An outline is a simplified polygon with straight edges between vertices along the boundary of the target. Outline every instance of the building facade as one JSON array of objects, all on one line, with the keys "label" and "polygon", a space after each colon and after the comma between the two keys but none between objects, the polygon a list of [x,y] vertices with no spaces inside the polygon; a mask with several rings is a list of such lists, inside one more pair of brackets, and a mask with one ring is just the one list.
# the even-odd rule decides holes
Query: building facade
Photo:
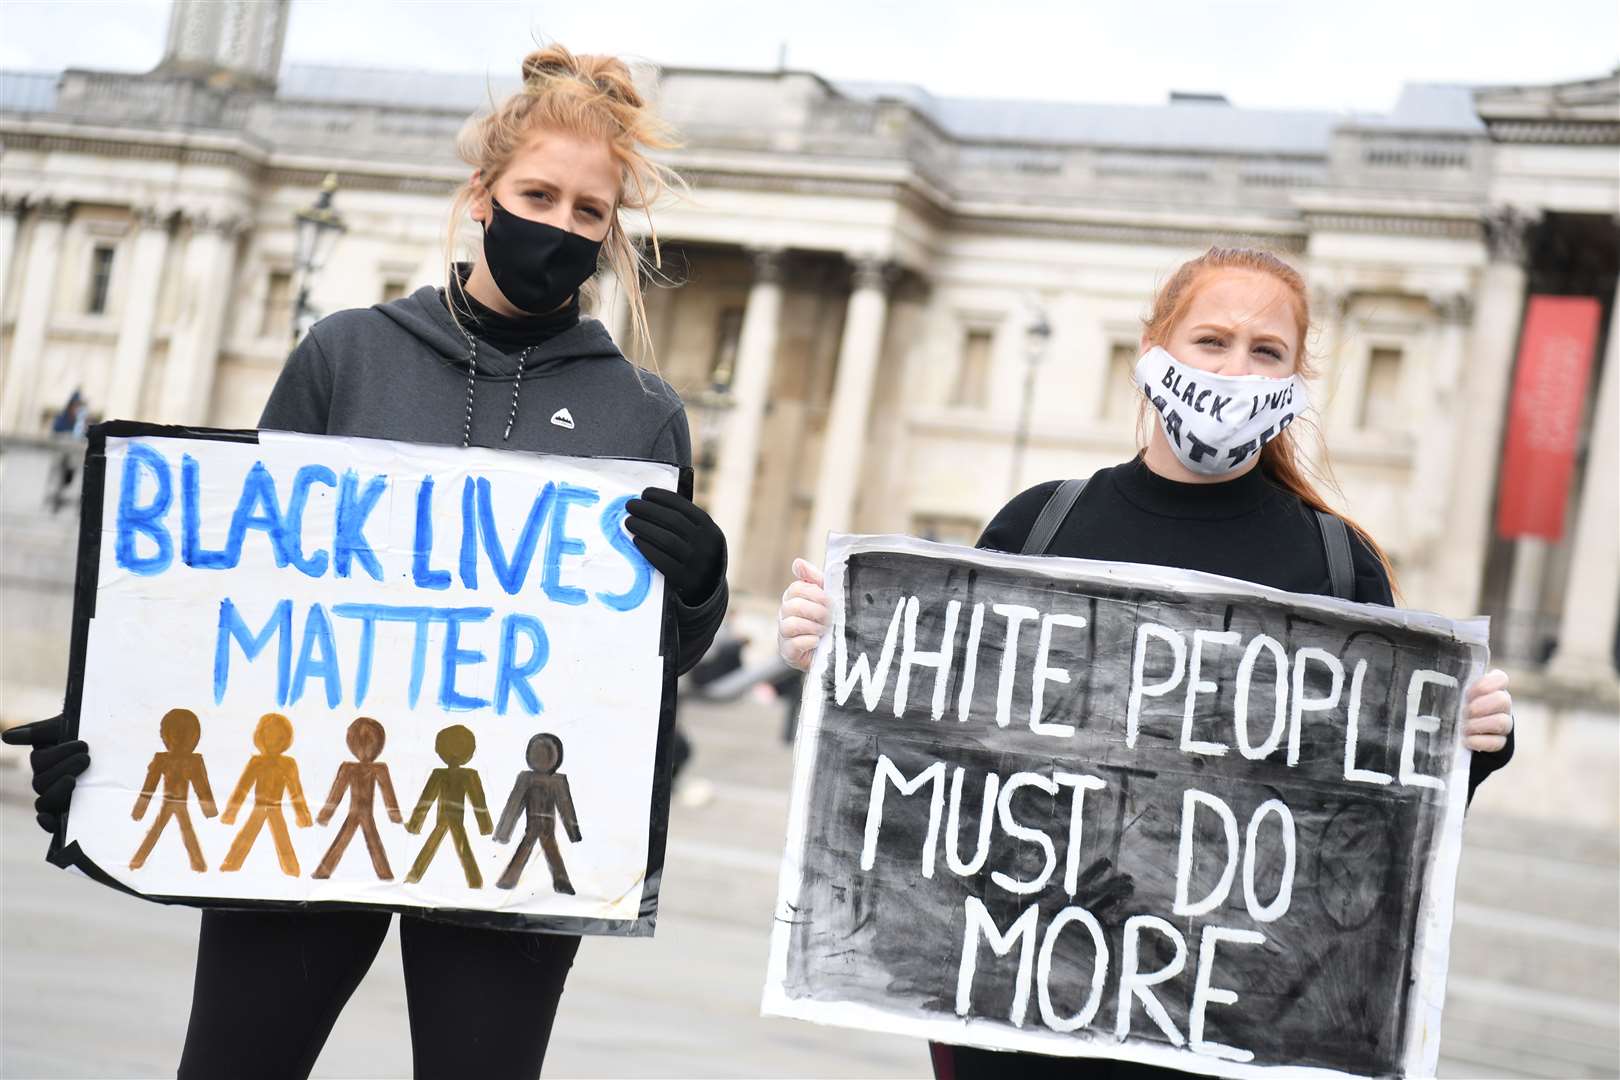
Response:
[{"label": "building facade", "polygon": [[[1494,526],[1504,428],[1528,295],[1593,296],[1608,327],[1620,262],[1620,73],[1535,88],[1409,85],[1387,115],[1243,109],[1209,95],[1178,95],[1156,108],[941,99],[909,86],[832,83],[810,72],[663,69],[646,86],[685,140],[668,158],[691,189],[654,213],[664,267],[647,296],[653,351],[629,341],[624,306],[604,281],[594,308],[629,353],[666,376],[689,401],[700,463],[700,496],[731,537],[733,588],[771,606],[795,554],[817,555],[827,531],[902,532],[969,544],[997,507],[1023,486],[1124,461],[1137,447],[1138,399],[1128,381],[1149,296],[1176,264],[1214,243],[1266,246],[1296,263],[1311,284],[1318,421],[1347,510],[1390,550],[1407,603],[1451,615],[1492,614],[1508,656],[1584,693],[1612,699],[1620,596],[1620,425],[1615,334],[1599,334],[1579,415],[1575,472],[1560,538],[1500,538]],[[280,65],[288,3],[226,4],[176,0],[165,59],[153,72],[0,73],[0,431],[17,441],[40,433],[76,388],[98,416],[251,427],[288,351],[295,277],[293,220],[331,172],[348,229],[311,289],[320,310],[370,305],[444,278],[448,197],[469,171],[453,156],[454,134],[486,97],[512,87],[473,77]]]}]

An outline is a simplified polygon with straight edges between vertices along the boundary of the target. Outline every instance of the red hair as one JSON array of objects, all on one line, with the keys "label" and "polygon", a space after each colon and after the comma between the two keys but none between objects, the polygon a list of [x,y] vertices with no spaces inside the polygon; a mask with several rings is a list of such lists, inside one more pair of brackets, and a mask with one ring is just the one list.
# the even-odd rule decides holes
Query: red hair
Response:
[{"label": "red hair", "polygon": [[[1297,371],[1306,379],[1317,375],[1305,346],[1309,325],[1308,293],[1303,277],[1292,266],[1267,251],[1245,248],[1212,247],[1203,254],[1180,265],[1156,292],[1150,313],[1144,321],[1144,337],[1150,344],[1163,346],[1186,313],[1201,286],[1224,271],[1245,271],[1269,276],[1283,286],[1290,302],[1299,342]],[[1315,470],[1302,459],[1295,434],[1307,420],[1303,416],[1262,447],[1259,467],[1270,480],[1299,498],[1308,508],[1337,514],[1321,491],[1325,485],[1342,498],[1342,492],[1334,480],[1318,430],[1319,465]],[[1399,596],[1392,565],[1385,551],[1366,530],[1344,515],[1338,514],[1373,554],[1387,576],[1393,595]],[[1145,402],[1138,419],[1146,419]]]}]

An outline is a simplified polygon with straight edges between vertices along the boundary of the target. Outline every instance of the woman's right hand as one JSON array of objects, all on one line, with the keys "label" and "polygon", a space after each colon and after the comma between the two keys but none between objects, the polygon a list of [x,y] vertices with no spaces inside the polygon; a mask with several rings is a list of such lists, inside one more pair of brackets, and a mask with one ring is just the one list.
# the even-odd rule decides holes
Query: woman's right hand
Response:
[{"label": "woman's right hand", "polygon": [[821,570],[803,558],[796,558],[791,566],[796,579],[784,591],[778,617],[778,651],[783,660],[800,671],[807,671],[822,636],[827,631],[828,599]]},{"label": "woman's right hand", "polygon": [[5,744],[31,746],[30,761],[33,788],[37,796],[35,804],[37,822],[43,829],[54,834],[58,830],[61,815],[68,807],[76,779],[88,767],[90,760],[87,744],[81,740],[64,740],[66,733],[65,718],[60,716],[22,725],[4,731],[0,737]]}]

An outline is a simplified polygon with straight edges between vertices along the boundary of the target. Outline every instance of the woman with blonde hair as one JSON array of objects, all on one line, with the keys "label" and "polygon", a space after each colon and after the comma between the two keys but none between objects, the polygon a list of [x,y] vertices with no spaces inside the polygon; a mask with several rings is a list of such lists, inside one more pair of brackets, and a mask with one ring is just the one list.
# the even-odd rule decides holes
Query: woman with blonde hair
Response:
[{"label": "woman with blonde hair", "polygon": [[[1333,513],[1304,466],[1296,440],[1311,367],[1305,348],[1309,318],[1306,285],[1297,271],[1268,252],[1216,247],[1180,266],[1159,289],[1144,324],[1135,381],[1154,417],[1142,450],[1131,460],[1079,481],[1042,483],[1016,496],[994,516],[977,545],[991,550],[1160,565],[1209,572],[1285,590],[1387,605],[1396,602],[1390,560],[1365,529]],[[948,1080],[1002,1076],[1087,1078],[1177,1076],[1179,1072],[1120,1061],[1045,1057],[935,1044],[931,1047],[936,1077]],[[1506,674],[1491,670],[1469,688],[1465,736],[1472,758],[1469,792],[1510,758],[1513,722]],[[779,649],[785,661],[805,671],[827,626],[828,600],[818,568],[799,558],[779,611]],[[1258,403],[1252,411],[1223,411],[1232,399]]]},{"label": "woman with blonde hair", "polygon": [[[605,260],[627,295],[634,328],[646,340],[639,253],[624,229],[623,211],[648,209],[673,176],[647,156],[673,143],[617,58],[575,55],[554,45],[524,59],[522,88],[464,127],[458,149],[472,172],[455,196],[448,230],[452,243],[469,216],[483,236],[469,263],[451,263],[444,288],[426,287],[391,303],[337,313],[316,324],[291,355],[262,413],[261,428],[562,454],[636,457],[690,466],[691,450],[683,404],[667,383],[627,361],[600,322],[580,317],[579,293]],[[193,1004],[179,1077],[288,1079],[308,1076],[340,1011],[373,961],[392,919],[386,911],[285,912],[209,909],[202,914]],[[399,926],[416,1077],[491,1080],[538,1077],[561,993],[580,940],[576,936],[480,929],[403,914]],[[702,657],[727,608],[724,537],[705,512],[673,492],[653,488],[628,504],[627,530],[674,593],[682,672]],[[31,743],[40,822],[52,831],[89,756],[84,742],[62,742],[60,718],[9,731],[7,741]]]}]

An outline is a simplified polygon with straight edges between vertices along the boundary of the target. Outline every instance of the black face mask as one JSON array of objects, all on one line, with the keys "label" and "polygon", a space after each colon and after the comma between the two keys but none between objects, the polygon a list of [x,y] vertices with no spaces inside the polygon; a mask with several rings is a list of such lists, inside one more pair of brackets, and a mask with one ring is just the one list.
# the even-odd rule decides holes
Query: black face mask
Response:
[{"label": "black face mask", "polygon": [[491,197],[492,215],[484,230],[484,254],[489,271],[500,291],[516,308],[531,314],[546,314],[566,303],[595,272],[602,243],[506,211]]}]

